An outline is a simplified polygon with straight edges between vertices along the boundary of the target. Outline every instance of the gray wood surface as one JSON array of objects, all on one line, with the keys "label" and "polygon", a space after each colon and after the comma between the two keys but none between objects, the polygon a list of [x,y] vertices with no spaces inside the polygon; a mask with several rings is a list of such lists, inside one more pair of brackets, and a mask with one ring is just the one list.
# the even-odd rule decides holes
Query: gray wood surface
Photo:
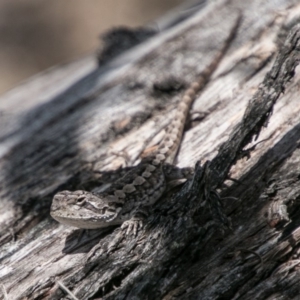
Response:
[{"label": "gray wood surface", "polygon": [[[10,299],[71,299],[58,285],[59,280],[80,299],[295,299],[300,296],[299,273],[299,169],[300,106],[299,101],[299,71],[292,68],[299,62],[298,51],[281,52],[281,58],[263,82],[292,27],[300,21],[300,6],[298,1],[209,1],[198,7],[198,12],[122,55],[103,68],[96,69],[95,57],[87,57],[63,66],[56,67],[25,82],[0,98],[0,299],[4,299],[4,290]],[[116,170],[120,167],[136,163],[148,140],[162,129],[184,90],[210,61],[240,15],[242,20],[236,37],[214,76],[192,107],[202,117],[187,128],[177,160],[180,167],[193,167],[197,161],[211,160],[214,171],[211,186],[223,196],[224,210],[232,222],[232,230],[223,231],[211,222],[212,216],[208,208],[201,206],[201,195],[192,201],[183,198],[184,192],[178,187],[168,192],[157,204],[144,231],[136,237],[125,237],[119,227],[86,232],[80,237],[79,230],[64,226],[51,219],[49,212],[52,197],[57,191],[94,188],[101,179],[100,171]],[[278,208],[287,206],[290,221],[279,222],[267,220],[275,203]],[[164,91],[154,88],[171,84],[171,90]],[[241,152],[260,142],[254,150]],[[226,174],[240,182],[225,180]],[[177,211],[166,213],[170,208],[179,206]],[[258,140],[250,141],[259,132]]]}]

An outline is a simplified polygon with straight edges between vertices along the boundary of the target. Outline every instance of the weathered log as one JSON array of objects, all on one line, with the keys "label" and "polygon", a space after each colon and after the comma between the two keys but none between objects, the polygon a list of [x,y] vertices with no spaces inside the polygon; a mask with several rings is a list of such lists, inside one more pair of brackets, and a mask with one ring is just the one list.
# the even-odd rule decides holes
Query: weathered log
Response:
[{"label": "weathered log", "polygon": [[[0,194],[0,299],[7,293],[9,299],[71,299],[59,286],[62,282],[78,299],[295,299],[300,295],[299,274],[299,208],[299,119],[298,88],[300,77],[295,69],[300,59],[300,27],[295,25],[300,20],[298,1],[260,1],[245,3],[237,1],[215,1],[207,3],[194,15],[155,36],[97,70],[91,57],[49,71],[27,82],[1,97]],[[94,189],[104,177],[106,171],[134,163],[148,142],[168,121],[167,114],[173,109],[184,90],[210,61],[240,16],[242,17],[235,39],[212,79],[196,101],[193,109],[201,115],[186,131],[178,157],[178,167],[193,167],[199,159],[203,163],[210,160],[205,169],[197,167],[196,176],[193,181],[169,190],[155,206],[143,230],[136,236],[125,236],[120,227],[87,231],[80,237],[79,230],[63,226],[50,218],[49,211],[52,197],[58,190]],[[219,199],[232,224],[232,230],[221,230],[218,223],[212,222],[219,213]],[[206,204],[210,204],[212,213],[204,202],[206,195],[212,193]]]}]

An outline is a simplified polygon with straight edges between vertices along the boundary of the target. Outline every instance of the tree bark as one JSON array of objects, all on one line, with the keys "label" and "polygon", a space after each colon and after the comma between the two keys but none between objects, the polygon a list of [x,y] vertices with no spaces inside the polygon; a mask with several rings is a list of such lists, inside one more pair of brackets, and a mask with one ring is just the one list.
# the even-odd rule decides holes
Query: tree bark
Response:
[{"label": "tree bark", "polygon": [[[0,98],[1,127],[0,164],[0,299],[27,299],[72,299],[61,286],[62,282],[78,299],[300,299],[299,273],[299,227],[300,213],[297,205],[300,198],[299,123],[300,107],[298,99],[300,76],[295,69],[300,59],[300,27],[296,25],[300,19],[300,7],[297,1],[206,1],[195,14],[163,31],[102,67],[96,69],[91,56],[41,74]],[[53,195],[60,190],[95,189],[108,176],[120,174],[119,168],[135,164],[146,146],[154,145],[168,120],[168,113],[174,109],[185,89],[208,65],[236,25],[237,31],[229,49],[213,77],[195,101],[193,108],[198,115],[187,128],[177,160],[178,167],[195,167],[195,178],[171,189],[155,204],[143,230],[135,236],[126,236],[119,227],[88,231],[81,235],[78,229],[63,226],[50,218],[49,211]],[[231,221],[231,230],[215,220],[224,218],[223,212]]]}]

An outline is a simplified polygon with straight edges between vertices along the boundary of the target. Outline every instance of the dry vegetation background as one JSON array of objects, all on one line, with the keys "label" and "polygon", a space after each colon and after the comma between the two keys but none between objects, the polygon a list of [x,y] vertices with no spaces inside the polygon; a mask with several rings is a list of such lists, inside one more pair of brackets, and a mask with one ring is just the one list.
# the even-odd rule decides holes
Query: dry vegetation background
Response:
[{"label": "dry vegetation background", "polygon": [[172,8],[183,2],[183,0],[70,0],[16,0],[12,1],[2,0],[0,4],[0,94],[14,87],[22,80],[56,64],[69,61],[79,56],[94,51],[99,45],[98,37],[100,33],[112,27],[120,25],[139,26],[152,21]]}]

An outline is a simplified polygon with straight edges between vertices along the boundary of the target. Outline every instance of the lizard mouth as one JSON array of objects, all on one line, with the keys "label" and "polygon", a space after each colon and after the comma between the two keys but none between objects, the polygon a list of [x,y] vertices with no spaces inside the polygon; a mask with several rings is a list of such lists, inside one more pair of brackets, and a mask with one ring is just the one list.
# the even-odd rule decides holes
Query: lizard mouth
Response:
[{"label": "lizard mouth", "polygon": [[82,217],[75,217],[65,216],[57,214],[52,214],[51,212],[51,216],[56,220],[61,223],[65,225],[71,226],[84,229],[92,229],[103,228],[114,225],[118,225],[122,223],[122,222],[113,220],[117,218],[114,215],[113,218],[108,218],[102,219],[101,218],[102,222],[99,222],[99,217],[97,218],[93,218],[89,217],[85,218],[81,216]]}]

